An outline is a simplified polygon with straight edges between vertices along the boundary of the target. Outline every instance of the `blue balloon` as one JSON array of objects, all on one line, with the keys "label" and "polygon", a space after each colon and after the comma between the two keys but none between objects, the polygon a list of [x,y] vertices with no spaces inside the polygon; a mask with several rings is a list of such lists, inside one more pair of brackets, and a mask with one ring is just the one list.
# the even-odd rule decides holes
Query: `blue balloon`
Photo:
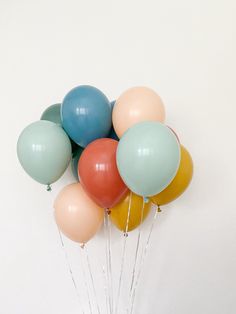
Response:
[{"label": "blue balloon", "polygon": [[94,87],[86,85],[81,85],[71,90],[65,97],[62,103],[61,110],[61,115],[62,123],[63,127],[68,134],[72,139],[75,142],[81,147],[85,147],[91,142],[99,138],[107,137],[111,128],[111,112],[112,112],[109,101],[105,95],[98,89]]},{"label": "blue balloon", "polygon": [[[119,138],[116,133],[114,129],[113,124],[112,126],[109,133],[108,137],[113,139],[119,141]],[[115,104],[115,101],[112,101],[110,104],[112,112]]]}]

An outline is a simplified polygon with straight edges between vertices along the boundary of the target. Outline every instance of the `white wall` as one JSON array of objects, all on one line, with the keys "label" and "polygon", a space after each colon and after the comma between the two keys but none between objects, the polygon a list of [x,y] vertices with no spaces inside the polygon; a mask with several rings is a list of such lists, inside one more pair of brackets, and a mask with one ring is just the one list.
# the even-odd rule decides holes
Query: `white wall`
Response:
[{"label": "white wall", "polygon": [[[133,1],[127,0],[111,1],[49,0],[32,1],[0,0],[0,36],[1,40],[0,95],[1,190],[0,231],[0,314],[40,314],[45,313],[69,314],[82,313],[73,287],[52,215],[52,202],[60,188],[73,180],[70,171],[57,183],[53,185],[53,193],[46,193],[44,187],[31,180],[21,169],[16,156],[16,143],[19,133],[27,124],[38,119],[45,108],[51,104],[61,101],[66,92],[76,85],[85,84],[95,85],[106,93],[111,100],[115,98],[126,88],[137,85],[147,85],[157,90],[165,102],[167,113],[167,123],[176,130],[182,142],[192,154],[195,165],[194,180],[185,195],[164,209],[158,218],[135,303],[135,314],[234,314],[236,310],[236,204],[235,196],[236,177],[236,131],[235,52],[236,6],[235,1],[225,0]],[[101,233],[87,246],[99,296],[102,304],[103,286],[99,258],[104,257],[104,238]],[[85,307],[87,302],[82,279],[78,246],[66,240],[66,247]],[[119,314],[123,314],[130,282],[128,263],[132,264],[137,232],[128,238],[128,250]],[[114,285],[117,285],[123,237],[113,229],[112,250],[116,260],[114,264]],[[143,240],[148,233],[152,218],[143,227]],[[107,313],[103,307],[101,314]]]}]

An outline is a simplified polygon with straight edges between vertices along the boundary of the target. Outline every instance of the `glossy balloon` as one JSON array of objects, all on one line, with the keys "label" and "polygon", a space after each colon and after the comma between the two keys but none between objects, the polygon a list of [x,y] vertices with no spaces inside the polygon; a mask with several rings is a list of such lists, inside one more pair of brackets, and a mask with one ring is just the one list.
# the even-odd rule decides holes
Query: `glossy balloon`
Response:
[{"label": "glossy balloon", "polygon": [[[122,201],[112,208],[109,216],[113,224],[119,229],[124,232],[129,231],[127,232],[131,231],[137,227],[145,220],[149,213],[151,208],[151,202],[145,203],[143,199],[143,197],[137,195],[130,191],[128,194]],[[129,214],[129,219],[126,218],[128,218],[128,212]],[[128,220],[128,224],[127,225],[127,220]]]},{"label": "glossy balloon", "polygon": [[113,124],[115,131],[119,138],[123,135],[125,131],[137,123],[144,121],[156,121],[163,122],[165,119],[165,111],[163,103],[161,99],[158,94],[151,89],[146,87],[133,87],[124,92],[116,101],[112,115]]},{"label": "glossy balloon", "polygon": [[61,127],[54,123],[41,120],[31,124],[24,129],[20,135],[17,145],[17,152],[20,163],[26,172],[35,180],[43,184],[50,184],[58,180],[66,170],[71,158],[71,146],[69,138]]},{"label": "glossy balloon", "polygon": [[55,215],[55,219],[57,224],[59,228],[66,236],[72,240],[83,244],[90,240],[97,232],[100,228],[103,222],[104,216],[104,210],[96,205],[86,194],[79,182],[67,186],[60,192],[56,199],[54,203]]},{"label": "glossy balloon", "polygon": [[72,172],[74,176],[74,178],[78,181],[79,181],[78,172],[78,162],[82,153],[84,149],[78,146],[76,147],[78,147],[74,154],[74,155],[71,162],[71,166]]},{"label": "glossy balloon", "polygon": [[145,197],[154,195],[162,191],[173,179],[178,169],[180,160],[180,147],[177,138],[170,129],[163,124],[158,122],[142,122],[135,125],[126,132],[120,140],[117,151],[117,165],[121,176],[126,185],[135,193]]},{"label": "glossy balloon", "polygon": [[110,104],[106,96],[98,89],[91,86],[83,85],[75,88],[70,91],[65,97],[62,104],[61,110],[61,114],[63,127],[71,138],[81,147],[86,147],[88,144],[96,139],[108,136],[111,126],[111,109]]},{"label": "glossy balloon", "polygon": [[[61,108],[61,104],[55,104],[50,106],[42,113],[40,120],[45,120],[53,122],[57,124],[62,127],[61,114],[60,115]],[[73,157],[78,147],[78,145],[71,139],[70,138],[72,149],[72,155]]]},{"label": "glossy balloon", "polygon": [[100,206],[104,208],[109,208],[114,206],[124,197],[128,190],[121,178],[118,171],[116,163],[116,153],[118,142],[112,139],[105,138],[103,139],[99,139],[89,144],[83,152],[80,158],[78,168],[79,175],[80,181],[89,196]]},{"label": "glossy balloon", "polygon": [[[108,137],[113,139],[119,141],[119,137],[117,135],[114,129],[113,125],[113,123],[109,133]],[[115,104],[115,101],[112,101],[110,104],[112,112]]]},{"label": "glossy balloon", "polygon": [[193,175],[193,162],[191,156],[184,146],[181,145],[181,159],[178,171],[175,177],[171,183],[160,193],[156,195],[151,197],[151,200],[154,204],[159,205],[163,205],[168,203],[174,200],[178,197],[186,190],[190,183]]}]

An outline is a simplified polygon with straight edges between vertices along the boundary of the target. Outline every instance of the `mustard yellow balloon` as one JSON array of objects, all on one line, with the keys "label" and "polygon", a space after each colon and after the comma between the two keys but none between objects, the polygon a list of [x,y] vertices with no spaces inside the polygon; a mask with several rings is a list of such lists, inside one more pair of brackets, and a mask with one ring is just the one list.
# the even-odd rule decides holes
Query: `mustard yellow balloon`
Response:
[{"label": "mustard yellow balloon", "polygon": [[193,175],[193,162],[191,156],[185,147],[181,145],[181,156],[180,165],[176,175],[172,182],[167,186],[168,187],[158,194],[150,198],[153,203],[157,205],[163,205],[169,203],[179,197],[186,189],[190,183]]},{"label": "mustard yellow balloon", "polygon": [[[143,206],[143,197],[137,195],[130,191],[127,195],[122,201],[112,208],[111,207],[111,212],[109,216],[113,224],[119,229],[124,232],[126,231],[127,220],[129,209],[129,203],[130,205],[130,213],[127,231],[131,231],[140,225],[140,224],[147,216],[150,211],[151,207],[151,202],[145,203],[144,204],[144,209]],[[143,220],[142,217],[142,211],[143,213]]]}]

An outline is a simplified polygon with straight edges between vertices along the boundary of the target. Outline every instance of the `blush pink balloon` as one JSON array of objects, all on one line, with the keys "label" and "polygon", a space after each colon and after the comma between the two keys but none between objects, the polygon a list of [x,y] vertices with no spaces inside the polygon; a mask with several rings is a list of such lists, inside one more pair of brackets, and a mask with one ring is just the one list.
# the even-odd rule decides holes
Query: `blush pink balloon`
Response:
[{"label": "blush pink balloon", "polygon": [[112,117],[113,124],[115,131],[119,138],[123,135],[126,130],[135,124],[139,122],[148,121],[153,121],[164,122],[165,118],[165,111],[163,103],[160,97],[156,92],[149,88],[145,87],[134,87],[125,91],[117,100],[114,106]]},{"label": "blush pink balloon", "polygon": [[103,222],[104,216],[104,210],[95,204],[87,195],[83,189],[80,183],[75,183],[69,185],[62,189],[62,190],[57,197],[54,203],[54,207],[55,211],[54,213],[56,222],[59,228],[67,237],[76,242],[83,244],[90,240],[97,232],[101,226]]}]

